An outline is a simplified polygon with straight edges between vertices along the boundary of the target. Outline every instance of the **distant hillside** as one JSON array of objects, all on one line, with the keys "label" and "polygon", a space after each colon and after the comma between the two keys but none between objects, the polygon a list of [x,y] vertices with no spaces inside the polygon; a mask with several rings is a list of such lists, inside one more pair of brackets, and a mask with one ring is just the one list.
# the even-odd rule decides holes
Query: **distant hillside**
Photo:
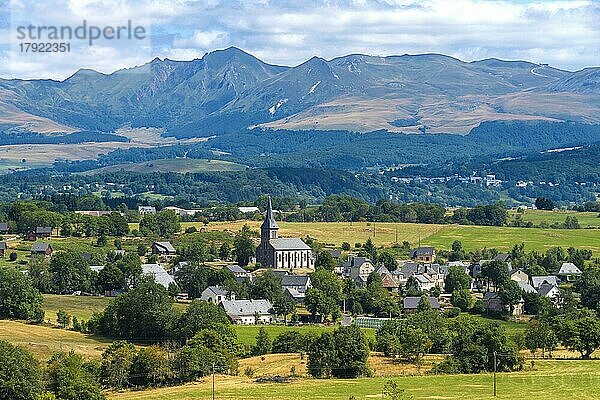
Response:
[{"label": "distant hillside", "polygon": [[159,159],[146,162],[113,165],[86,171],[83,175],[91,175],[122,171],[129,172],[145,173],[162,172],[191,173],[204,172],[229,171],[241,171],[247,168],[242,165],[226,161],[218,160],[196,159],[186,159]]},{"label": "distant hillside", "polygon": [[328,60],[314,57],[295,67],[269,65],[236,47],[207,53],[202,59],[179,61],[155,59],[144,65],[105,74],[90,70],[80,70],[64,81],[40,80],[0,80],[0,123],[10,124],[40,133],[86,131],[112,132],[124,126],[164,128],[167,134],[179,137],[202,137],[239,132],[255,126],[291,130],[325,130],[332,129],[365,132],[381,129],[408,133],[467,133],[482,122],[502,120],[537,120],[600,123],[600,85],[597,67],[573,73],[526,61],[506,61],[495,59],[467,62],[439,54],[430,54],[378,57],[356,54]]}]

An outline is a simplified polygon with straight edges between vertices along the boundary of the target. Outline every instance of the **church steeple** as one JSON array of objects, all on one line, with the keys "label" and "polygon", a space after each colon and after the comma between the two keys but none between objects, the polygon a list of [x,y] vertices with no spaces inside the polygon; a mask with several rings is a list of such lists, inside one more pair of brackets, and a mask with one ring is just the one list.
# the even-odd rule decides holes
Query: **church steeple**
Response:
[{"label": "church steeple", "polygon": [[273,214],[271,199],[270,195],[268,198],[268,205],[266,215],[264,220],[261,226],[261,239],[264,241],[266,238],[266,241],[277,238],[279,233],[277,232],[279,228]]}]

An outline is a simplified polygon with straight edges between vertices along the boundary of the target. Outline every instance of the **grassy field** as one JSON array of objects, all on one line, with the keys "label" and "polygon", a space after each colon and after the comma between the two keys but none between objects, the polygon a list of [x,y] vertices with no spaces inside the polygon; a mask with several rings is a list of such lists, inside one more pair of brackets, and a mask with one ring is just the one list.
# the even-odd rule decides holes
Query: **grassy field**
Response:
[{"label": "grassy field", "polygon": [[[312,325],[299,326],[267,325],[263,327],[265,328],[271,339],[273,339],[283,332],[295,330],[304,333],[320,333],[329,330],[333,330],[334,326],[327,326],[329,327]],[[256,337],[261,326],[253,325],[234,325],[239,341],[244,344],[250,345],[254,345],[256,341]],[[369,337],[375,338],[375,329],[364,329],[365,334]]]},{"label": "grassy field", "polygon": [[[338,246],[343,242],[347,242],[353,245],[357,242],[363,243],[370,237],[377,246],[385,246],[395,242],[396,230],[399,244],[406,240],[414,246],[418,244],[420,239],[422,245],[429,245],[444,249],[450,249],[452,242],[459,239],[466,250],[472,250],[485,247],[494,247],[500,250],[509,250],[514,245],[522,242],[526,243],[526,249],[543,251],[549,248],[558,246],[567,247],[571,246],[589,249],[600,253],[600,229],[580,229],[576,230],[473,226],[415,224],[401,223],[326,223],[306,223],[280,222],[280,235],[286,237],[298,236],[303,237],[307,235],[315,238],[321,242]],[[210,230],[218,230],[239,231],[244,224],[248,224],[252,229],[259,229],[260,221],[236,221],[235,222],[211,223],[206,228]]]},{"label": "grassy field", "polygon": [[21,345],[31,351],[36,357],[42,361],[47,361],[52,354],[62,351],[68,351],[72,350],[88,359],[98,358],[111,342],[107,340],[91,335],[87,335],[72,331],[40,325],[31,325],[16,321],[0,320],[0,340],[6,340],[17,345]]},{"label": "grassy field", "polygon": [[87,171],[82,175],[92,175],[102,173],[123,171],[138,172],[167,172],[188,173],[201,172],[224,171],[238,171],[246,169],[245,166],[231,162],[219,160],[195,159],[182,158],[180,159],[163,159],[146,162],[136,163],[118,164]]},{"label": "grassy field", "polygon": [[76,316],[80,320],[88,320],[91,316],[93,312],[102,312],[109,302],[110,298],[106,297],[88,296],[57,295],[49,294],[43,294],[44,299],[43,308],[45,312],[45,319],[52,323],[56,323],[56,314],[60,308],[72,316]]},{"label": "grassy field", "polygon": [[539,225],[544,222],[548,224],[557,223],[563,223],[568,215],[569,216],[576,217],[581,227],[600,227],[600,218],[598,218],[598,213],[592,212],[578,212],[562,210],[547,211],[541,210],[524,210],[524,213],[517,213],[514,211],[509,211],[509,221],[515,220],[515,215],[521,215],[522,221],[526,222],[531,221],[534,225]]},{"label": "grassy field", "polygon": [[[555,361],[538,360],[532,370],[530,365],[526,366],[526,370],[521,372],[498,374],[498,399],[562,400],[567,399],[597,399],[600,395],[600,362],[575,360]],[[325,400],[348,399],[352,396],[357,399],[371,399],[380,398],[383,386],[389,378],[385,377],[364,378],[347,380],[331,379],[322,380],[301,378],[286,384],[260,384],[249,378],[217,376],[215,387],[216,399],[275,399],[282,400],[321,399]],[[493,379],[491,374],[480,374],[476,375],[410,375],[393,378],[403,390],[415,400],[426,399],[451,399],[472,400],[493,399],[492,391]],[[109,399],[181,400],[202,399],[210,399],[212,381],[208,378],[199,382],[178,387],[166,388],[134,392],[109,393]],[[277,371],[275,363],[271,370]]]}]

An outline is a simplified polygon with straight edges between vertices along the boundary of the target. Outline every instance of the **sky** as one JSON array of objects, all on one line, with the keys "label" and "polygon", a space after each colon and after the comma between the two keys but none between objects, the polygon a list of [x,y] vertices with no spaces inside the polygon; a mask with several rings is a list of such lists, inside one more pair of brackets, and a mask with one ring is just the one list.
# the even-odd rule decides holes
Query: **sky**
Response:
[{"label": "sky", "polygon": [[[442,53],[467,61],[493,57],[511,60],[521,59],[571,70],[600,65],[600,0],[548,1],[504,0],[493,1],[477,0],[230,0],[66,0],[0,0],[0,78],[41,78],[64,79],[83,67],[106,73],[146,63],[156,57],[183,60],[199,59],[207,52],[232,46],[238,47],[269,63],[294,66],[316,55],[328,59],[353,53],[361,53],[379,56],[424,53]],[[79,27],[85,21],[88,26],[101,28],[124,26],[131,20],[132,27],[143,27],[145,34],[143,38],[99,39],[90,45],[87,39],[56,40],[45,37],[19,37],[19,27]],[[70,43],[70,52],[33,53],[22,48],[28,43]]]}]

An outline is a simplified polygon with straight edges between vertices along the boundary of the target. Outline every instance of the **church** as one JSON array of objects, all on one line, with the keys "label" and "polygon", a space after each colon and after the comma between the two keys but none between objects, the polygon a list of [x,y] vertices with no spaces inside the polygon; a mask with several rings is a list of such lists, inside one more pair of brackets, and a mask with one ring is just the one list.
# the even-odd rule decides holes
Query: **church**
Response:
[{"label": "church", "polygon": [[315,261],[311,248],[299,238],[278,238],[278,232],[279,228],[274,218],[270,196],[268,202],[268,207],[264,221],[261,226],[261,241],[257,251],[257,261],[265,267],[280,269],[314,269]]}]

